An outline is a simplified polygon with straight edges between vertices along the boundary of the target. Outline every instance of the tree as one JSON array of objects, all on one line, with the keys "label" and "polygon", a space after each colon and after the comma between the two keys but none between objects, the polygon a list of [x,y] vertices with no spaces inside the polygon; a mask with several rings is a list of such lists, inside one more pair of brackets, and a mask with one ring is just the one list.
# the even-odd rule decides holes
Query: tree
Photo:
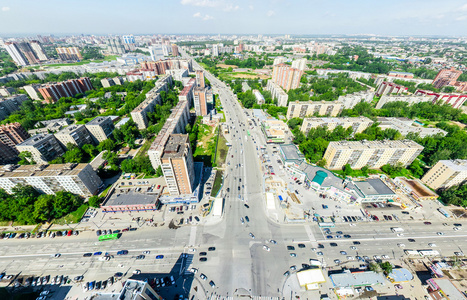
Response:
[{"label": "tree", "polygon": [[378,264],[374,262],[370,262],[369,265],[369,270],[377,273],[381,273],[382,271],[382,270],[379,264]]},{"label": "tree", "polygon": [[155,177],[159,177],[163,176],[163,173],[160,165],[156,170],[155,175]]},{"label": "tree", "polygon": [[101,200],[99,196],[93,196],[89,198],[88,202],[89,206],[97,208],[101,207],[100,206],[100,200]]},{"label": "tree", "polygon": [[424,174],[424,171],[420,164],[420,161],[417,159],[416,158],[408,168],[412,173],[414,177],[419,178]]},{"label": "tree", "polygon": [[112,151],[114,150],[116,146],[115,142],[111,139],[107,139],[99,143],[99,145],[97,147],[100,152],[104,151],[102,150]]},{"label": "tree", "polygon": [[40,195],[34,205],[34,218],[36,222],[44,222],[49,220],[52,216],[54,197],[53,195]]},{"label": "tree", "polygon": [[33,160],[31,152],[27,151],[24,151],[19,153],[18,157],[22,159],[18,162],[18,164],[23,165],[31,164],[35,164],[35,161]]},{"label": "tree", "polygon": [[81,149],[75,145],[68,143],[67,147],[68,151],[67,150],[63,156],[66,163],[79,163],[83,162],[83,154]]},{"label": "tree", "polygon": [[324,159],[319,160],[316,164],[318,165],[316,166],[323,167],[325,166],[327,162],[326,163],[326,159],[322,158]]},{"label": "tree", "polygon": [[386,275],[390,274],[392,272],[393,268],[392,264],[390,262],[386,261],[387,262],[383,262],[379,264],[380,268],[383,270]]}]

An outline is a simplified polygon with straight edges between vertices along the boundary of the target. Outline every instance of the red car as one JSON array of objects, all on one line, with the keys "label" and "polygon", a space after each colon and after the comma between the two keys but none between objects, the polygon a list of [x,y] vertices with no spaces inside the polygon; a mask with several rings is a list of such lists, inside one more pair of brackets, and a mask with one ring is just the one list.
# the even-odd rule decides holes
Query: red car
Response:
[{"label": "red car", "polygon": [[71,236],[72,234],[72,230],[70,230],[67,232],[67,236]]},{"label": "red car", "polygon": [[161,186],[159,185],[158,184],[157,189],[160,189]]},{"label": "red car", "polygon": [[433,223],[429,222],[424,222],[425,225],[431,225]]}]

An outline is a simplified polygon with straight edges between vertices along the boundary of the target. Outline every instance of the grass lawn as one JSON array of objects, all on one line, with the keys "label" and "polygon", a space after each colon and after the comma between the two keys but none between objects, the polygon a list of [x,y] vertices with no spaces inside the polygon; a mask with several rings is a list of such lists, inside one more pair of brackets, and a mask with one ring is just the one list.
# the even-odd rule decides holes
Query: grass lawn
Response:
[{"label": "grass lawn", "polygon": [[217,196],[218,193],[222,185],[222,179],[223,181],[222,175],[223,177],[223,171],[219,170],[217,170],[216,176],[214,182],[211,194],[213,197]]},{"label": "grass lawn", "polygon": [[92,60],[94,61],[88,60],[80,61],[80,62],[65,64],[67,63],[61,64],[54,64],[46,65],[43,67],[52,67],[71,66],[75,66],[88,64],[92,62],[96,63],[100,63],[104,61],[112,61],[117,59],[118,55],[108,55],[110,56],[106,56],[104,59],[98,60]]},{"label": "grass lawn", "polygon": [[83,204],[75,211],[61,218],[54,221],[55,224],[59,224],[62,225],[67,223],[70,224],[78,223],[81,218],[84,214],[88,208],[88,206],[87,204]]},{"label": "grass lawn", "polygon": [[112,185],[110,185],[98,196],[101,197],[105,197],[109,191]]},{"label": "grass lawn", "polygon": [[224,163],[225,163],[229,147],[226,145],[227,141],[223,135],[222,132],[219,136],[218,147],[217,146],[216,163],[219,167],[220,166]]},{"label": "grass lawn", "polygon": [[147,154],[147,152],[156,136],[155,136],[149,140],[146,140],[144,144],[142,145],[140,150],[138,152],[137,157],[142,156],[146,156]]}]

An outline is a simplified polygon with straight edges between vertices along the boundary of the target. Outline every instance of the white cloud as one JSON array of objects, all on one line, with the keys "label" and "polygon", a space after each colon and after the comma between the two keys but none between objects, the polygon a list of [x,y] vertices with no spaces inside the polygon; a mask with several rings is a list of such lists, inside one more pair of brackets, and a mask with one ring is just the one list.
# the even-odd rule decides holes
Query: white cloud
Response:
[{"label": "white cloud", "polygon": [[275,11],[271,10],[270,9],[267,13],[267,16],[270,17],[274,16],[275,15]]},{"label": "white cloud", "polygon": [[457,21],[462,21],[467,19],[467,15],[463,15],[456,18]]},{"label": "white cloud", "polygon": [[229,2],[225,0],[181,0],[180,4],[185,5],[201,7],[205,7],[221,9],[225,11],[235,11],[239,9],[240,7]]},{"label": "white cloud", "polygon": [[459,9],[462,11],[467,11],[467,4],[465,4]]},{"label": "white cloud", "polygon": [[10,9],[10,7],[3,7],[0,9],[4,12],[11,10]]},{"label": "white cloud", "polygon": [[203,16],[200,12],[198,12],[192,15],[194,16],[192,17],[196,18],[200,18],[205,21],[209,20],[214,19],[212,16],[208,15],[207,14]]},{"label": "white cloud", "polygon": [[254,10],[254,6],[252,5],[250,5],[248,6],[250,10]]}]

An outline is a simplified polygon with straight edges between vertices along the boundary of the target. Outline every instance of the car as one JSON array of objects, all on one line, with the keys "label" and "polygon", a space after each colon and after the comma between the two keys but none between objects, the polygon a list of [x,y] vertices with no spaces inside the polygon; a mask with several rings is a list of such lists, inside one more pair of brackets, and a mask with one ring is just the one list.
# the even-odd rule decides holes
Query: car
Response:
[{"label": "car", "polygon": [[335,238],[339,239],[343,237],[341,235],[337,235],[336,234]]},{"label": "car", "polygon": [[74,279],[75,282],[79,282],[83,280],[84,278],[84,276],[76,276]]},{"label": "car", "polygon": [[383,217],[385,220],[389,220],[387,215],[383,215]]},{"label": "car", "polygon": [[103,255],[102,254],[102,252],[96,252],[92,255],[97,256]]},{"label": "car", "polygon": [[432,223],[427,221],[423,223],[426,225],[431,225]]},{"label": "car", "polygon": [[244,204],[245,207],[248,208],[249,208],[249,205],[248,204]]},{"label": "car", "polygon": [[358,241],[353,241],[353,244],[355,245],[359,245],[362,244]]},{"label": "car", "polygon": [[123,276],[123,273],[119,272],[115,273],[114,276],[115,278],[119,278]]},{"label": "car", "polygon": [[395,284],[394,287],[396,289],[403,289],[403,286],[399,284]]},{"label": "car", "polygon": [[339,245],[336,243],[330,243],[330,246],[332,247],[336,247]]},{"label": "car", "polygon": [[244,223],[244,218],[242,217],[241,216],[240,220],[243,225]]},{"label": "car", "polygon": [[437,232],[437,235],[441,235],[440,236],[445,234],[442,232]]},{"label": "car", "polygon": [[271,239],[269,242],[272,244],[277,244],[277,242],[276,241]]},{"label": "car", "polygon": [[298,256],[294,253],[290,253],[291,258],[292,257],[295,257]]},{"label": "car", "polygon": [[398,243],[397,246],[403,248],[405,247],[405,244],[402,243]]},{"label": "car", "polygon": [[437,247],[437,245],[433,243],[428,243],[428,246],[431,247]]},{"label": "car", "polygon": [[382,255],[381,258],[384,259],[390,259],[389,256],[385,255]]},{"label": "car", "polygon": [[240,187],[239,185],[238,188],[239,192],[241,188]]},{"label": "car", "polygon": [[245,216],[246,223],[247,222],[249,222],[250,221],[248,216]]},{"label": "car", "polygon": [[404,234],[402,233],[397,233],[397,236],[400,237],[404,236]]},{"label": "car", "polygon": [[391,222],[393,219],[393,217],[389,215],[388,214],[388,218]]},{"label": "car", "polygon": [[158,255],[157,254],[156,259],[163,259],[164,257],[164,255]]},{"label": "car", "polygon": [[360,256],[356,256],[355,258],[359,261],[365,262],[365,260]]},{"label": "car", "polygon": [[355,260],[355,258],[351,256],[347,256],[347,260]]},{"label": "car", "polygon": [[101,281],[97,281],[99,282],[96,282],[95,287],[96,290],[100,289],[101,287],[102,282]]},{"label": "car", "polygon": [[214,282],[211,280],[209,283],[209,285],[213,288],[216,286]]},{"label": "car", "polygon": [[99,256],[99,261],[106,261],[110,260],[110,256],[101,256],[100,258]]},{"label": "car", "polygon": [[53,255],[54,258],[58,258],[62,255],[59,253],[57,253]]},{"label": "car", "polygon": [[136,255],[136,260],[140,260],[145,259],[145,255],[138,255],[137,257]]},{"label": "car", "polygon": [[344,238],[351,238],[351,235],[346,234],[345,236],[344,234]]},{"label": "car", "polygon": [[319,251],[316,253],[318,256],[323,256],[324,255],[323,252]]},{"label": "car", "polygon": [[200,278],[203,280],[207,280],[208,278],[205,274],[201,273],[203,274],[200,274]]},{"label": "car", "polygon": [[200,252],[199,255],[202,256],[206,256],[207,254],[207,252]]},{"label": "car", "polygon": [[270,250],[270,248],[268,246],[264,245],[263,244],[263,248],[264,250],[269,252]]},{"label": "car", "polygon": [[455,227],[452,229],[456,231],[460,230],[460,227]]},{"label": "car", "polygon": [[92,253],[85,253],[84,252],[83,257],[91,257],[92,255]]},{"label": "car", "polygon": [[208,251],[214,251],[217,249],[214,247],[210,247],[209,246]]},{"label": "car", "polygon": [[41,296],[45,296],[49,294],[51,292],[47,290],[45,290],[41,292],[40,295]]},{"label": "car", "polygon": [[97,236],[99,236],[103,233],[102,232],[101,230],[97,230],[96,233]]},{"label": "car", "polygon": [[291,251],[295,250],[295,247],[293,246],[289,246],[291,245],[287,246],[287,250]]},{"label": "car", "polygon": [[340,254],[343,255],[347,255],[347,252],[345,251],[340,251]]},{"label": "car", "polygon": [[328,239],[332,239],[334,237],[331,235],[327,235],[326,238]]},{"label": "car", "polygon": [[338,265],[339,264],[342,262],[338,259],[336,259],[335,258],[334,263]]},{"label": "car", "polygon": [[408,215],[410,213],[406,211],[402,211],[402,214],[404,214]]},{"label": "car", "polygon": [[117,252],[117,255],[127,255],[128,254],[128,250],[121,250]]},{"label": "car", "polygon": [[290,272],[288,271],[286,271],[283,275],[286,277],[290,275]]},{"label": "car", "polygon": [[328,205],[326,205],[322,204],[322,208],[324,209],[328,209]]},{"label": "car", "polygon": [[459,256],[464,256],[463,252],[454,252],[454,255]]},{"label": "car", "polygon": [[415,239],[408,239],[409,242],[415,242]]},{"label": "car", "polygon": [[456,224],[452,224],[457,227],[462,227],[462,224],[458,223],[454,223]]},{"label": "car", "polygon": [[201,257],[200,256],[199,261],[203,262],[207,261],[207,258],[205,257]]},{"label": "car", "polygon": [[365,289],[367,291],[374,291],[374,289],[370,286],[366,286]]},{"label": "car", "polygon": [[141,274],[141,270],[137,269],[133,271],[133,274],[137,275]]},{"label": "car", "polygon": [[252,239],[256,239],[255,238],[254,234],[250,232],[249,234]]},{"label": "car", "polygon": [[298,244],[298,248],[305,248],[306,246],[304,244],[300,243]]},{"label": "car", "polygon": [[291,265],[293,266],[290,266],[290,270],[295,271],[297,269],[295,265]]},{"label": "car", "polygon": [[320,249],[325,248],[323,244],[318,244],[318,248]]},{"label": "car", "polygon": [[104,280],[103,282],[102,280],[101,289],[105,289],[106,288],[108,283],[107,284],[107,280]]}]

